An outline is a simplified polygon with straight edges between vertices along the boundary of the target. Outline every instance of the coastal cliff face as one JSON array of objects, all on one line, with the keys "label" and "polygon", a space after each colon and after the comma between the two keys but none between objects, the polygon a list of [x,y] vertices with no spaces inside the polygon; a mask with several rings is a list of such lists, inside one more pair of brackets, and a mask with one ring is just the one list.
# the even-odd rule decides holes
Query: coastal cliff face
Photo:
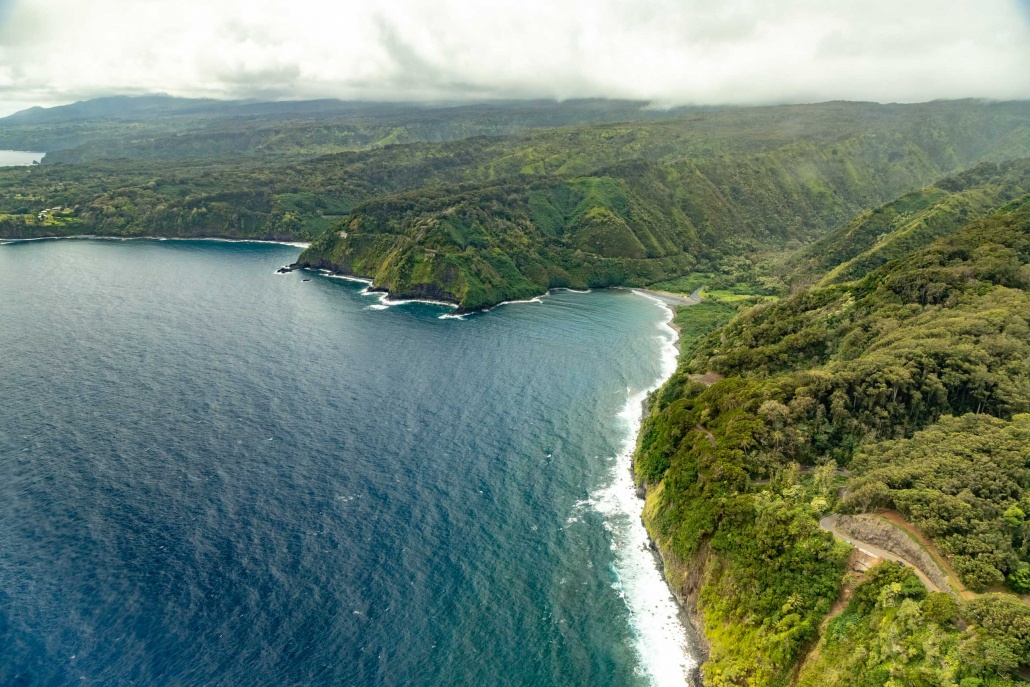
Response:
[{"label": "coastal cliff face", "polygon": [[650,202],[633,194],[622,180],[603,178],[553,184],[508,185],[407,196],[369,204],[354,211],[338,230],[321,236],[300,256],[298,264],[372,279],[375,286],[398,296],[433,293],[435,298],[456,303],[465,311],[485,308],[504,301],[529,298],[559,287],[579,289],[624,285],[641,285],[689,271],[696,264],[691,252],[698,244],[688,226],[668,227],[659,221]]},{"label": "coastal cliff face", "polygon": [[[634,461],[636,481],[647,493],[644,521],[665,561],[667,578],[711,645],[703,670],[705,685],[883,685],[893,678],[903,684],[1013,686],[1030,660],[1030,607],[1011,592],[1021,592],[1030,554],[1030,528],[1025,526],[1030,466],[1017,446],[1024,438],[1030,401],[1030,195],[1020,197],[852,281],[802,290],[787,298],[741,311],[729,322],[694,341],[676,373],[652,397]],[[920,523],[926,535],[943,543],[967,584],[1006,583],[1009,593],[985,594],[967,602],[928,592],[911,572],[887,562],[860,579],[848,579],[853,595],[833,610],[844,586],[849,547],[818,527],[819,516],[837,509],[892,508]]]},{"label": "coastal cliff face", "polygon": [[[667,580],[707,639],[710,653],[702,669],[705,685],[786,685],[789,673],[816,635],[818,624],[840,592],[848,549],[818,528],[816,493],[785,476],[777,491],[750,491],[745,468],[727,462],[738,456],[740,449],[715,445],[695,419],[695,411],[703,412],[705,390],[694,388],[675,390],[684,380],[678,375],[654,398],[651,417],[645,422],[635,468],[638,481],[648,485],[644,521],[665,562]],[[722,439],[724,427],[716,427],[713,435]],[[655,471],[663,461],[668,464],[659,474]],[[689,395],[700,402],[691,409]]]},{"label": "coastal cliff face", "polygon": [[659,165],[641,161],[621,163],[584,177],[514,178],[505,182],[435,187],[374,200],[355,207],[345,219],[315,240],[298,263],[373,279],[375,286],[400,297],[435,287],[438,296],[470,310],[537,295],[556,287],[579,288],[644,285],[687,274],[702,263],[709,272],[745,254],[807,237],[944,174],[932,157],[899,140],[863,136],[833,146],[799,143],[773,151]]}]

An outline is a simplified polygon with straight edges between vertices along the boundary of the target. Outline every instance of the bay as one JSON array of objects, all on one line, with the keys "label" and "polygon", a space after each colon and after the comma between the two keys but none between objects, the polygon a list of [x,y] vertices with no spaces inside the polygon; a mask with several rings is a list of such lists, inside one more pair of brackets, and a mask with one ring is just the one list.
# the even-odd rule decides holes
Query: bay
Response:
[{"label": "bay", "polygon": [[628,476],[628,454],[643,392],[668,373],[670,342],[664,309],[630,292],[554,293],[537,303],[508,305],[462,319],[441,318],[449,309],[415,302],[386,308],[360,284],[305,273],[273,274],[298,254],[294,247],[244,243],[78,240],[9,243],[0,247],[0,675],[4,685],[633,685],[681,683],[691,659],[682,655],[682,627],[645,544]]},{"label": "bay", "polygon": [[35,162],[41,162],[46,153],[41,152],[5,150],[0,150],[0,167],[13,166],[27,166],[31,165]]}]

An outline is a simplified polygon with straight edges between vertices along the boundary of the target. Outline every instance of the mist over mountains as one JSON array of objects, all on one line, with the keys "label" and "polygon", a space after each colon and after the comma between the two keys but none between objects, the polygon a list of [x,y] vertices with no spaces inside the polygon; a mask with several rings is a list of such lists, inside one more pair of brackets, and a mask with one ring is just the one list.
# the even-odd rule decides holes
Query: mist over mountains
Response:
[{"label": "mist over mountains", "polygon": [[462,1],[377,0],[339,3],[298,0],[287,5],[265,0],[247,3],[244,11],[232,0],[182,0],[176,3],[105,0],[84,4],[67,0],[5,0],[6,19],[0,14],[0,99],[10,113],[28,104],[57,104],[109,95],[139,95],[158,92],[196,98],[280,100],[315,99],[435,101],[598,97],[654,101],[665,106],[794,103],[840,99],[911,102],[942,98],[983,97],[1006,99],[1030,97],[1030,15],[1023,0],[872,2],[820,3],[813,0],[789,0],[772,6],[752,0],[714,5],[703,0],[581,3],[501,0],[485,8]]}]

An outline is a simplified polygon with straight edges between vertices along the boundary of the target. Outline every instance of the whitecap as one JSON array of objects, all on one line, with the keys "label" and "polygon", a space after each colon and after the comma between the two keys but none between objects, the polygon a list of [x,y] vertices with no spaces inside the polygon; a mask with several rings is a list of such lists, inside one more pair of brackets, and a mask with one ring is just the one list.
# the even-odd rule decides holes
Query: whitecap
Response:
[{"label": "whitecap", "polygon": [[540,295],[529,299],[515,300],[503,301],[495,306],[493,307],[499,307],[503,305],[520,304],[542,304],[543,302]]},{"label": "whitecap", "polygon": [[372,281],[366,281],[367,287],[360,292],[360,295],[378,298],[381,308],[377,307],[372,309],[382,309],[388,307],[417,303],[457,309],[458,305],[450,302],[426,299],[391,299],[387,292],[371,290]]},{"label": "whitecap", "polygon": [[665,580],[658,561],[649,547],[650,539],[640,517],[643,503],[637,496],[632,471],[632,458],[640,428],[646,396],[666,381],[676,369],[678,335],[670,324],[674,313],[665,303],[646,294],[639,294],[659,303],[668,315],[659,325],[662,348],[659,379],[648,389],[636,392],[627,389],[627,402],[617,417],[626,430],[626,437],[613,465],[611,483],[592,494],[590,498],[575,505],[588,505],[603,516],[605,529],[611,533],[614,558],[612,566],[617,581],[612,585],[628,608],[635,635],[635,645],[651,683],[657,687],[682,686],[690,681],[690,677],[697,665],[680,612],[680,608]]},{"label": "whitecap", "polygon": [[329,270],[323,270],[318,270],[319,273],[330,278],[338,279],[365,284],[369,286],[373,284],[373,280],[371,279],[348,275],[334,273]]},{"label": "whitecap", "polygon": [[157,239],[161,240],[186,241],[194,240],[232,243],[247,243],[260,244],[283,245],[306,249],[310,247],[311,243],[301,242],[279,241],[252,239],[235,239],[212,237],[198,237],[194,238],[186,237],[169,237]]},{"label": "whitecap", "polygon": [[414,303],[439,306],[453,309],[457,309],[459,307],[457,304],[445,301],[425,299],[411,299],[395,300],[385,297],[383,302],[390,306],[409,304]]}]

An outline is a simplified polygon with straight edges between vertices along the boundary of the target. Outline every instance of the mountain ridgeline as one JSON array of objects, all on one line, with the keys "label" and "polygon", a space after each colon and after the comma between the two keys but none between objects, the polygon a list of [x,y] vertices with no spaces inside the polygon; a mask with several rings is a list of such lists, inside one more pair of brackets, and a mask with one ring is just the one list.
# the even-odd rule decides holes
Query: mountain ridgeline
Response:
[{"label": "mountain ridgeline", "polygon": [[501,136],[533,128],[658,118],[666,114],[638,101],[574,100],[560,103],[552,101],[504,101],[480,104],[444,104],[354,102],[327,100],[284,102],[233,101],[155,96],[101,98],[52,108],[33,108],[0,119],[0,147],[49,151],[43,163],[86,163],[115,159],[174,160],[216,156],[242,156],[263,159],[293,159],[421,141],[444,142],[480,135]]},{"label": "mountain ridgeline", "polygon": [[984,164],[905,195],[892,202],[863,214],[847,224],[828,233],[805,248],[790,278],[796,283],[819,278],[821,284],[840,283],[861,277],[892,259],[897,258],[959,228],[969,220],[1001,206],[1030,191],[1030,166],[1024,158],[996,165]]},{"label": "mountain ridgeline", "polygon": [[[647,284],[677,276],[696,267],[717,264],[721,258],[808,239],[910,189],[914,189],[979,160],[1024,152],[1008,145],[1021,139],[1026,120],[1005,114],[1009,127],[994,141],[978,132],[976,144],[965,138],[966,119],[921,116],[922,129],[908,128],[903,115],[897,129],[826,138],[820,126],[787,142],[757,136],[752,149],[740,142],[726,143],[722,153],[702,152],[687,147],[681,160],[661,146],[641,159],[616,162],[585,174],[569,171],[574,165],[566,161],[553,173],[533,174],[533,165],[520,165],[518,175],[477,183],[433,186],[361,203],[332,231],[318,237],[299,264],[372,278],[376,286],[405,297],[428,296],[455,302],[468,311],[511,299],[534,295],[554,287],[588,287]],[[817,108],[795,114],[801,119],[841,116],[840,110],[822,111]],[[575,155],[590,155],[591,147],[579,143]],[[599,127],[594,145],[608,147]],[[675,126],[690,129],[690,121],[676,120]],[[648,131],[673,125],[645,125]],[[610,144],[618,157],[619,139]],[[633,130],[634,143],[645,132]]]},{"label": "mountain ridgeline", "polygon": [[[276,124],[282,133],[230,152],[193,140],[211,133],[207,128],[148,138],[147,127],[198,127],[197,121],[231,121],[209,113],[207,103],[144,117],[137,112],[93,120],[30,113],[7,125],[11,131],[48,131],[53,127],[119,127],[140,132],[136,145],[167,147],[165,153],[128,153],[100,134],[90,145],[107,147],[97,155],[129,158],[0,170],[0,237],[28,237],[74,235],[212,237],[315,241],[302,263],[367,276],[398,295],[432,295],[472,309],[562,286],[644,284],[718,266],[726,257],[781,247],[790,240],[807,241],[882,203],[982,161],[999,161],[1030,153],[1030,104],[957,101],[909,105],[853,103],[661,112],[631,104],[582,102],[554,107],[530,118],[525,105],[454,108],[409,108],[316,104],[236,104],[237,126],[249,137],[246,117],[282,117],[287,105],[297,111]],[[350,151],[318,156],[331,148],[293,138],[311,127],[392,126],[403,118],[408,133],[452,117],[481,123],[452,132],[481,133],[491,120],[515,128],[497,130],[506,135],[396,144],[411,137],[369,138]],[[517,129],[543,123],[603,121],[616,115],[637,121]]]}]

